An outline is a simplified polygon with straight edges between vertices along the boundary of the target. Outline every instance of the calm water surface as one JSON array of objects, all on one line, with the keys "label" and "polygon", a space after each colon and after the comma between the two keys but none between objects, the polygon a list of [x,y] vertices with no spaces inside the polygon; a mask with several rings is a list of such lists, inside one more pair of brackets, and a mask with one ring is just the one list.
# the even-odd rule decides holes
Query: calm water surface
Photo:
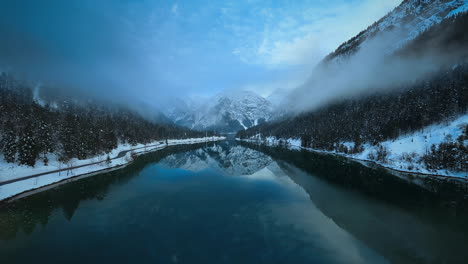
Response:
[{"label": "calm water surface", "polygon": [[468,217],[466,211],[466,186],[444,181],[399,178],[384,171],[369,168],[340,158],[304,152],[247,145],[227,141],[215,144],[175,147],[141,157],[132,165],[122,170],[81,180],[19,200],[0,209],[0,263],[282,263],[468,263]]}]

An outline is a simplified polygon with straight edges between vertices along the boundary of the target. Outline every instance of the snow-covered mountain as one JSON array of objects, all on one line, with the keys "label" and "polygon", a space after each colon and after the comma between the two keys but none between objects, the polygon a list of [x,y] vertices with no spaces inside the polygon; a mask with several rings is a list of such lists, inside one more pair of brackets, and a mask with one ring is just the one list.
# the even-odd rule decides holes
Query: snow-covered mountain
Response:
[{"label": "snow-covered mountain", "polygon": [[387,42],[386,52],[391,53],[401,48],[415,38],[428,29],[446,19],[468,11],[468,0],[404,0],[401,4],[388,14],[353,38],[339,46],[333,53],[327,56],[326,61],[331,61],[336,62],[348,56],[353,54],[357,51],[369,40],[386,32],[397,30],[397,34],[393,40]]},{"label": "snow-covered mountain", "polygon": [[465,176],[467,170],[465,161],[468,154],[467,94],[468,72],[468,0],[406,0],[384,17],[339,47],[312,71],[311,77],[302,85],[294,90],[290,99],[289,108],[294,108],[298,115],[281,121],[239,132],[237,137],[267,143],[298,139],[295,145],[374,161],[384,166],[400,170],[413,171],[416,167],[419,172]]},{"label": "snow-covered mountain", "polygon": [[272,105],[268,100],[253,92],[249,91],[230,91],[218,94],[210,98],[203,100],[179,99],[175,99],[171,106],[165,110],[165,115],[171,119],[174,123],[194,129],[202,130],[206,129],[215,130],[222,132],[235,132],[240,130],[249,128],[258,124],[270,120],[272,113]]}]

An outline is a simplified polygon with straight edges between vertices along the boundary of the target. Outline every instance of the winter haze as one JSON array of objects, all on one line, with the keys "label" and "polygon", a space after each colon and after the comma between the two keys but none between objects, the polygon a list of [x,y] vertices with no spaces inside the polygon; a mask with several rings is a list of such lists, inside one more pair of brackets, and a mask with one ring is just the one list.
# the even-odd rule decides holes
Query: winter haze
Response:
[{"label": "winter haze", "polygon": [[398,5],[398,0],[373,1],[369,0],[297,1],[292,4],[288,1],[107,1],[18,0],[2,2],[0,12],[0,31],[3,40],[0,44],[0,64],[2,69],[11,70],[34,83],[52,83],[62,89],[76,90],[112,101],[158,105],[171,96],[209,97],[225,90],[250,90],[266,97],[277,89],[291,89],[299,85],[310,75],[314,65],[344,41],[351,37]]},{"label": "winter haze", "polygon": [[52,263],[128,263],[134,260],[144,263],[229,263],[261,264],[282,263],[468,263],[468,243],[468,0],[0,0],[0,263],[35,263],[39,259]]}]

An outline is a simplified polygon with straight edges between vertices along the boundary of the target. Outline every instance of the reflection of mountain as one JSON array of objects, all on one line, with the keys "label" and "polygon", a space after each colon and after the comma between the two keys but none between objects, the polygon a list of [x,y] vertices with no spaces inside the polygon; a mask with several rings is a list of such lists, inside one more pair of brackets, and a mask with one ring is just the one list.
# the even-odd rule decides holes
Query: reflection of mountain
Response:
[{"label": "reflection of mountain", "polygon": [[[178,249],[182,238],[205,234],[205,230],[194,229],[199,222],[189,222],[197,219],[214,223],[207,225],[207,231],[227,242],[220,250],[246,245],[255,240],[239,240],[235,244],[229,235],[240,222],[248,239],[260,232],[260,250],[266,250],[280,248],[287,252],[277,263],[304,263],[305,261],[290,261],[291,256],[298,260],[303,256],[310,256],[314,249],[305,246],[304,241],[319,241],[320,249],[336,248],[330,253],[340,261],[330,263],[364,263],[367,254],[354,240],[358,240],[393,263],[463,263],[468,258],[467,221],[468,217],[454,208],[439,206],[443,191],[456,194],[459,187],[451,188],[448,182],[442,183],[437,196],[394,176],[333,156],[244,144],[241,146],[231,142],[176,146],[141,156],[131,165],[122,170],[103,175],[87,178],[11,203],[0,209],[0,240],[13,239],[20,230],[30,235],[40,224],[45,225],[50,221],[49,230],[54,230],[56,209],[61,209],[67,219],[89,222],[86,209],[96,208],[87,202],[83,209],[82,200],[103,200],[109,192],[110,210],[117,210],[118,217],[109,220],[136,227],[138,231],[147,232],[147,229],[138,229],[145,220],[158,227],[170,223],[164,233],[153,236],[171,239],[171,245]],[[208,167],[236,175],[244,175],[244,178],[226,177],[230,184],[237,181],[248,182],[244,185],[229,185],[220,192],[217,185],[212,190],[196,177],[186,183],[191,187],[186,190],[182,181],[166,182],[171,178],[164,169],[160,175],[167,184],[163,186],[153,181],[159,173],[150,169],[156,161],[159,165],[200,171]],[[277,185],[254,180],[250,186],[250,179],[270,180],[295,193],[285,201],[279,196],[282,188],[272,188]],[[259,192],[260,200],[251,200],[251,195],[245,196],[238,205],[236,195],[246,186],[250,187],[248,193]],[[202,201],[212,201],[214,196],[222,205],[216,208],[219,216],[214,217],[211,206],[199,206]],[[126,207],[135,214],[122,218],[121,207]],[[138,185],[155,184],[142,189],[133,189],[133,178]],[[130,205],[122,203],[131,193],[135,195]],[[217,233],[212,230],[221,221],[223,229]],[[156,218],[139,217],[141,212],[150,214]],[[193,245],[189,244],[186,252],[193,252]],[[101,225],[108,225],[108,220],[103,218]],[[208,177],[223,178],[217,173]],[[198,207],[190,212],[189,207]],[[139,172],[148,167],[147,172]]]},{"label": "reflection of mountain", "polygon": [[[331,219],[339,226],[393,263],[465,263],[468,255],[465,249],[468,247],[466,219],[468,218],[466,212],[442,205],[442,200],[449,200],[451,206],[459,206],[461,210],[466,204],[465,194],[468,186],[452,184],[448,182],[438,183],[432,182],[436,195],[416,185],[389,174],[384,170],[377,170],[369,168],[357,163],[348,161],[338,157],[307,152],[296,152],[242,143],[268,155],[277,162],[282,171],[306,191],[314,205],[325,215]],[[460,200],[456,203],[458,196]]]},{"label": "reflection of mountain", "polygon": [[179,168],[194,171],[200,171],[209,168],[218,169],[230,175],[252,175],[271,164],[273,161],[269,156],[257,151],[227,142],[221,142],[221,143],[204,147],[191,152],[177,153],[166,157],[159,163],[171,168]]}]

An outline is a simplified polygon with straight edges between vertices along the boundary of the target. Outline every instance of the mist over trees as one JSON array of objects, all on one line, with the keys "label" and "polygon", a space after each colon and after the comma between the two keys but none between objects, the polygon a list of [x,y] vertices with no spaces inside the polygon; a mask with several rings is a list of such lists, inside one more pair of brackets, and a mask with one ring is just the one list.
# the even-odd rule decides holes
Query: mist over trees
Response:
[{"label": "mist over trees", "polygon": [[[412,82],[393,86],[392,89],[375,89],[364,94],[357,94],[334,100],[316,110],[304,112],[293,118],[276,122],[263,124],[244,131],[238,132],[237,136],[241,138],[247,138],[258,135],[265,137],[273,136],[279,138],[301,138],[304,147],[349,153],[358,153],[362,151],[362,143],[368,143],[376,145],[383,141],[394,139],[402,135],[416,131],[433,124],[447,121],[458,116],[468,113],[468,65],[467,61],[468,47],[468,38],[466,32],[468,25],[468,14],[463,14],[444,21],[440,24],[429,29],[393,56],[420,58],[434,49],[450,52],[459,55],[453,57],[451,62],[440,66],[438,70],[429,77],[419,78],[415,77]],[[468,165],[465,161],[468,156],[468,148],[464,144],[468,129],[464,128],[465,134],[457,138],[447,138],[446,142],[429,150],[424,159],[428,168],[439,169],[445,168],[457,170],[466,170]],[[350,149],[342,145],[342,142],[354,142],[354,148]],[[309,97],[314,96],[312,91]]]},{"label": "mist over trees", "polygon": [[401,135],[417,130],[434,123],[440,122],[464,113],[468,110],[468,63],[443,72],[429,80],[421,81],[398,90],[387,91],[370,95],[339,100],[315,111],[301,114],[293,119],[259,125],[248,130],[239,132],[238,135],[242,137],[248,137],[259,133],[266,136],[274,136],[282,138],[301,136],[310,136],[314,147],[326,149],[332,149],[335,143],[341,141],[368,142],[377,142],[395,138]]},{"label": "mist over trees", "polygon": [[61,102],[60,106],[41,105],[34,99],[32,87],[16,79],[12,75],[5,73],[0,73],[0,151],[7,162],[34,166],[39,159],[47,166],[48,160],[47,154],[54,153],[58,155],[60,161],[65,162],[73,158],[84,159],[109,152],[120,143],[127,143],[132,145],[149,143],[153,141],[180,138],[201,137],[214,134],[211,132],[197,132],[170,124],[159,124],[149,121],[138,114],[127,109],[107,106],[93,103],[85,104],[75,103],[72,98]]},{"label": "mist over trees", "polygon": [[324,59],[312,72],[308,80],[292,92],[288,99],[288,109],[295,113],[299,113],[316,110],[323,106],[338,99],[357,96],[362,96],[377,91],[398,89],[413,84],[415,80],[430,79],[432,75],[436,74],[444,67],[450,67],[458,63],[463,63],[468,56],[466,29],[468,24],[466,14],[450,17],[420,33],[416,38],[405,42],[408,37],[408,32],[399,27],[391,27],[376,32],[375,26],[368,27],[374,31],[362,33],[344,44],[334,52]]}]

